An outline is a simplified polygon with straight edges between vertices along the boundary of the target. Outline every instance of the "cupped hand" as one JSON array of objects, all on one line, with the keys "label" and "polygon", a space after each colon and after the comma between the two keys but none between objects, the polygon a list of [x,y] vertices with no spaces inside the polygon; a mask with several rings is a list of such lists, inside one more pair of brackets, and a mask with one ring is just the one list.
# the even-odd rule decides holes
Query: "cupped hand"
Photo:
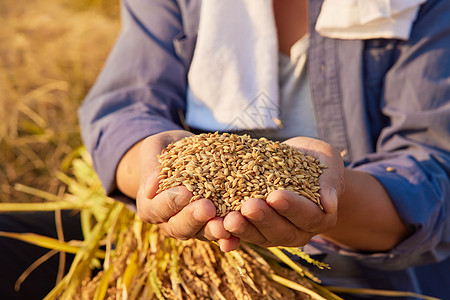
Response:
[{"label": "cupped hand", "polygon": [[158,186],[159,164],[157,156],[170,143],[191,135],[191,132],[180,130],[174,130],[153,135],[145,139],[142,143],[140,152],[141,164],[141,182],[136,199],[138,214],[143,221],[150,223],[155,224],[168,236],[183,240],[194,238],[205,240],[214,240],[218,242],[222,250],[227,251],[233,250],[239,243],[239,239],[233,236],[223,228],[223,218],[216,217],[216,209],[213,203],[207,199],[202,199],[189,203],[192,194],[183,186],[172,188],[157,194]]},{"label": "cupped hand", "polygon": [[242,204],[241,212],[233,212],[227,215],[224,220],[224,228],[235,236],[245,241],[267,247],[272,246],[302,246],[309,242],[313,236],[327,231],[335,226],[337,219],[337,203],[344,190],[343,177],[344,169],[342,159],[338,151],[330,145],[320,140],[303,137],[297,137],[284,142],[309,155],[311,155],[319,159],[321,163],[327,165],[319,179],[321,200],[324,209],[323,211],[312,201],[293,192],[282,190],[277,190],[270,193],[265,201],[252,198]]}]

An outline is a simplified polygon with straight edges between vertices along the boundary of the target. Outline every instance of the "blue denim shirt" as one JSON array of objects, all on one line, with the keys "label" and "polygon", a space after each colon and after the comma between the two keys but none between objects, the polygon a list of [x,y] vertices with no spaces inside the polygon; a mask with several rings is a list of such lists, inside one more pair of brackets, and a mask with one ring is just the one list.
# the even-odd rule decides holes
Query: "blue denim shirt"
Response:
[{"label": "blue denim shirt", "polygon": [[[390,252],[381,254],[359,255],[353,258],[371,286],[419,292],[442,297],[450,297],[450,138],[450,1],[428,0],[420,9],[409,39],[405,41],[384,39],[365,40],[340,40],[321,37],[313,29],[323,1],[310,1],[310,28],[309,77],[319,137],[345,152],[344,159],[348,167],[368,172],[380,181],[386,189],[401,217],[413,234]],[[168,130],[181,129],[180,114],[184,113],[188,70],[195,46],[201,0],[125,0],[122,4],[122,31],[96,83],[87,96],[79,111],[83,139],[94,160],[94,166],[108,194],[117,194],[115,183],[115,171],[121,158],[131,146],[147,136]]]}]

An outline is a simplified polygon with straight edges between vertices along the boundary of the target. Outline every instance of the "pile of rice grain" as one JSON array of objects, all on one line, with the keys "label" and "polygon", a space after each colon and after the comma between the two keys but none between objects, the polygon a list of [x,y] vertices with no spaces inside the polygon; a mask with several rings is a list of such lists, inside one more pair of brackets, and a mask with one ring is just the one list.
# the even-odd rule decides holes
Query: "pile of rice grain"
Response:
[{"label": "pile of rice grain", "polygon": [[223,216],[232,211],[239,211],[244,201],[250,198],[266,199],[267,195],[274,190],[285,190],[292,191],[307,198],[315,203],[322,209],[319,192],[320,188],[318,181],[319,177],[326,166],[320,163],[315,157],[307,155],[286,144],[270,141],[265,138],[255,139],[251,138],[247,135],[240,135],[224,133],[220,134],[216,132],[186,137],[167,146],[158,157],[160,164],[159,186],[158,193],[173,187],[183,185],[194,194],[190,202],[203,198],[213,201],[217,209],[217,216]]}]

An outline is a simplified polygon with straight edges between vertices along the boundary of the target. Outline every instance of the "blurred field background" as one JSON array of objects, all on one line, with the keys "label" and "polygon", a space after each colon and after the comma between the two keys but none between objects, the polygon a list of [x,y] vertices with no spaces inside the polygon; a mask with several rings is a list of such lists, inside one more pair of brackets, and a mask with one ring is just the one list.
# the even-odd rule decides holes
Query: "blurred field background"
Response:
[{"label": "blurred field background", "polygon": [[25,0],[1,0],[0,5],[0,190],[0,202],[37,202],[43,199],[15,190],[17,185],[24,185],[56,194],[63,184],[55,177],[56,172],[63,170],[67,172],[64,160],[76,149],[81,146],[77,114],[77,109],[85,95],[96,79],[120,29],[119,10],[119,0],[43,0],[39,1]]}]

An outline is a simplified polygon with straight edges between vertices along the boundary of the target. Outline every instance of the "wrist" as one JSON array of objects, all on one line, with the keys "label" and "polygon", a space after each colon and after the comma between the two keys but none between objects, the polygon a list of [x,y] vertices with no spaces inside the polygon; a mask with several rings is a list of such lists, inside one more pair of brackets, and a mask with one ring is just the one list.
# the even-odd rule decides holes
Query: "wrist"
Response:
[{"label": "wrist", "polygon": [[345,190],[338,202],[338,218],[336,226],[331,230],[323,234],[324,236],[353,249],[369,251],[387,251],[391,249],[404,239],[407,233],[406,227],[395,208],[394,204],[383,186],[370,174],[347,168],[344,172]]},{"label": "wrist", "polygon": [[134,199],[136,198],[137,193],[141,179],[141,172],[140,168],[141,164],[140,157],[140,153],[143,141],[143,140],[137,143],[127,151],[120,161],[116,171],[116,185],[119,190],[125,195]]}]

